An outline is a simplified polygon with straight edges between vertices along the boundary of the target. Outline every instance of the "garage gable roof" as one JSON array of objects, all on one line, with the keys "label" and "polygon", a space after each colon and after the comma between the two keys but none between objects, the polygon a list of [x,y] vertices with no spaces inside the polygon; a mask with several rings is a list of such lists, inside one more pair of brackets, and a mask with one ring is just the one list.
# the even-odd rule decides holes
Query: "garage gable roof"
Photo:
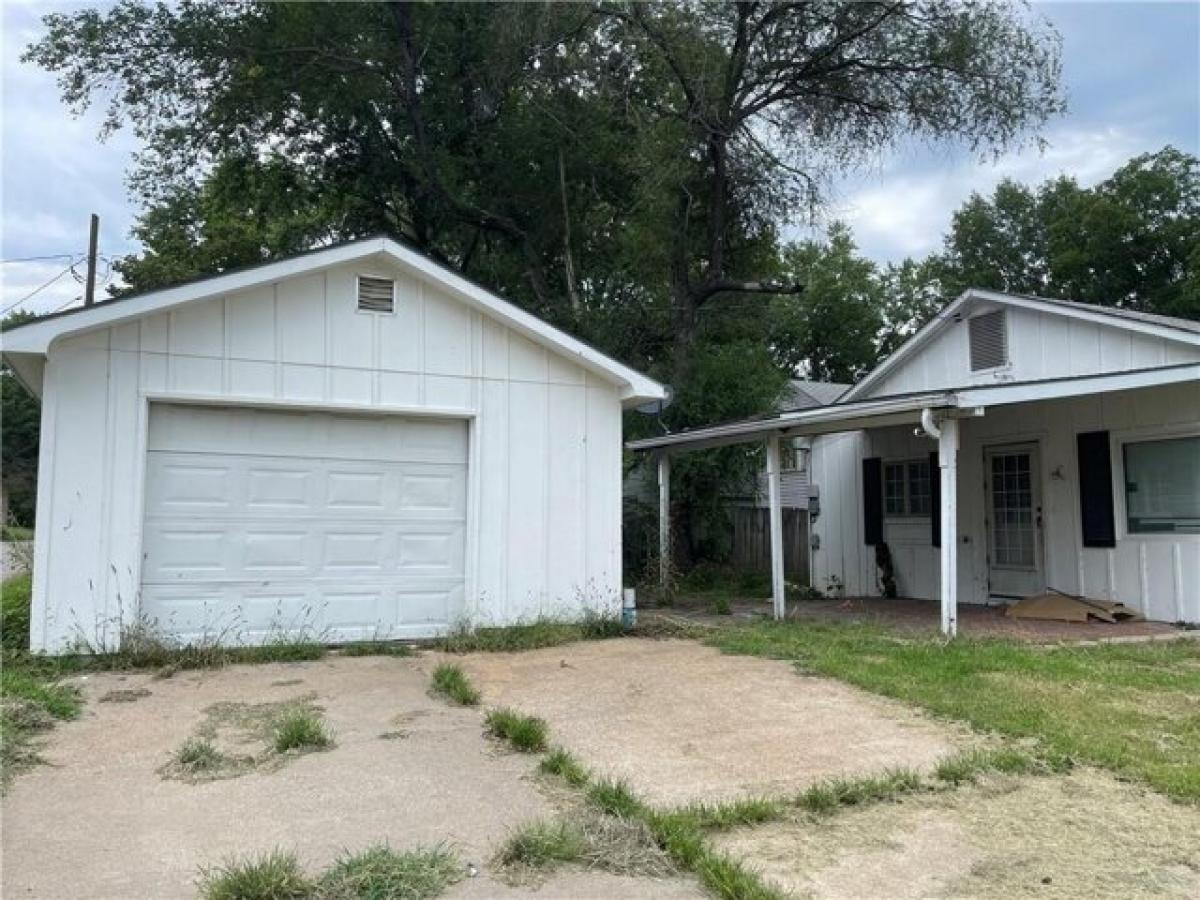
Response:
[{"label": "garage gable roof", "polygon": [[958,317],[965,315],[971,307],[982,305],[999,305],[1040,311],[1175,341],[1200,347],[1200,322],[1179,318],[1069,301],[971,288],[950,303],[842,397],[842,401],[864,398],[886,374],[895,370],[902,362],[915,356]]},{"label": "garage gable roof", "polygon": [[621,400],[630,404],[665,399],[666,393],[664,386],[551,325],[403,243],[385,236],[349,242],[139,295],[105,301],[57,315],[46,316],[6,330],[3,336],[4,353],[45,355],[56,338],[118,324],[194,302],[312,273],[330,267],[383,255],[440,286],[457,299],[537,343],[571,360],[621,388]]}]

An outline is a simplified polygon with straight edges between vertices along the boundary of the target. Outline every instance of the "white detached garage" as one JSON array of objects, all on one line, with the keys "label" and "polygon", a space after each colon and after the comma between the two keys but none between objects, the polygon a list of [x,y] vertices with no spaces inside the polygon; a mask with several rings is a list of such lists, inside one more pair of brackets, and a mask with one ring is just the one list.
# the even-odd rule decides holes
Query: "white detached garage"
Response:
[{"label": "white detached garage", "polygon": [[328,641],[435,636],[459,621],[505,625],[540,614],[567,615],[620,604],[621,407],[663,397],[663,387],[394,241],[376,238],[32,322],[4,334],[4,357],[21,380],[43,399],[31,643],[35,649],[59,651],[80,643],[115,649],[125,629],[142,622],[177,640],[255,643],[301,629]]}]

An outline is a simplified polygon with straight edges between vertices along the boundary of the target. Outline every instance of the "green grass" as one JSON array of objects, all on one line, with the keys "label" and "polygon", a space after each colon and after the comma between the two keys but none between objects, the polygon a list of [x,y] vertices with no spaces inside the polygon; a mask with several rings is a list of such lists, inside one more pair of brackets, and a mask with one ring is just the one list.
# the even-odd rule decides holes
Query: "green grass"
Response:
[{"label": "green grass", "polygon": [[198,891],[203,900],[306,900],[313,897],[315,885],[303,872],[294,854],[275,849],[268,853],[242,860],[231,860],[216,868],[202,870]]},{"label": "green grass", "polygon": [[293,751],[304,752],[329,748],[333,743],[333,736],[318,714],[309,709],[292,709],[283,714],[273,725],[272,734],[272,745],[275,752],[281,754]]},{"label": "green grass", "polygon": [[12,576],[0,583],[0,645],[9,650],[27,650],[29,646],[30,610],[32,579],[29,574]]},{"label": "green grass", "polygon": [[587,787],[587,798],[592,805],[610,815],[631,819],[639,817],[645,813],[645,807],[634,795],[628,786],[623,782],[611,780],[600,780]]},{"label": "green grass", "polygon": [[573,787],[581,787],[587,784],[590,776],[588,772],[581,762],[568,751],[562,748],[555,748],[540,763],[539,769],[542,773],[560,777]]},{"label": "green grass", "polygon": [[463,876],[463,869],[454,853],[442,847],[397,852],[384,845],[377,845],[355,854],[347,854],[331,866],[316,883],[315,897],[321,900],[426,900],[437,896]]},{"label": "green grass", "polygon": [[695,873],[703,885],[716,896],[728,900],[783,900],[784,895],[765,884],[755,872],[733,859],[712,849],[707,842],[704,833],[694,815],[689,812],[647,812],[642,817],[655,839],[681,869]]},{"label": "green grass", "polygon": [[475,706],[479,705],[481,698],[480,692],[472,685],[468,677],[458,665],[444,663],[437,666],[433,672],[431,690],[435,693],[461,706]]},{"label": "green grass", "polygon": [[174,763],[180,771],[194,775],[210,773],[224,767],[227,763],[227,758],[216,747],[211,741],[200,737],[194,737],[186,739],[175,755]]},{"label": "green grass", "polygon": [[503,844],[497,854],[497,860],[501,865],[537,869],[548,869],[563,863],[579,861],[587,849],[586,837],[581,828],[562,819],[537,821],[514,832]]},{"label": "green grass", "polygon": [[521,752],[535,753],[545,751],[548,741],[548,727],[545,721],[536,717],[523,715],[511,709],[500,708],[488,711],[485,721],[488,731],[492,736],[506,741],[515,749]]},{"label": "green grass", "polygon": [[794,661],[803,671],[835,677],[871,691],[921,706],[939,716],[964,722],[979,730],[1035,742],[1037,755],[1053,769],[1075,762],[1106,768],[1122,776],[1140,780],[1177,800],[1200,804],[1200,729],[1196,725],[1195,698],[1200,695],[1200,642],[1189,640],[1092,646],[1041,647],[1013,641],[960,638],[948,643],[932,637],[900,637],[870,625],[767,622],[715,631],[705,641],[727,652]]},{"label": "green grass", "polygon": [[542,617],[527,623],[512,626],[471,628],[467,626],[457,628],[437,643],[440,649],[453,653],[488,652],[511,652],[537,649],[586,640],[596,640],[620,637],[625,633],[619,615],[598,614],[588,612],[580,620],[565,620]]},{"label": "green grass", "polygon": [[883,775],[849,779],[830,779],[813,785],[800,794],[795,804],[809,812],[820,815],[827,815],[841,808],[861,805],[893,798],[902,794],[919,791],[925,788],[925,782],[917,772],[902,769],[888,772]]},{"label": "green grass", "polygon": [[402,658],[415,656],[417,652],[415,648],[408,644],[388,641],[360,641],[337,646],[337,653],[342,656],[352,657],[381,656],[401,657]]},{"label": "green grass", "polygon": [[34,529],[29,527],[14,525],[5,525],[0,528],[0,540],[7,542],[13,542],[30,541],[34,539]]}]

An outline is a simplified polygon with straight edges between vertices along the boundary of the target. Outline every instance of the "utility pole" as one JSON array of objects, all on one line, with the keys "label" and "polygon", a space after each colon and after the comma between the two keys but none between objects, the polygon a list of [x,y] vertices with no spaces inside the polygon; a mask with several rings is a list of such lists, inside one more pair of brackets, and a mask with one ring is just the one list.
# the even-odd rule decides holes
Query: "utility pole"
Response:
[{"label": "utility pole", "polygon": [[96,277],[99,216],[93,213],[90,219],[90,227],[89,244],[87,260],[87,272],[85,292],[85,307],[94,304],[95,281]]}]

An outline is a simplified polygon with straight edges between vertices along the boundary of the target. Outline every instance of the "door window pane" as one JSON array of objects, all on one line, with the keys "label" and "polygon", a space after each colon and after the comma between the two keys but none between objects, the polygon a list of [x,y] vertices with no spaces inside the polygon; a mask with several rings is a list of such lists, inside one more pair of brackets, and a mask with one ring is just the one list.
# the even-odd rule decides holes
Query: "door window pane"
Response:
[{"label": "door window pane", "polygon": [[913,461],[908,464],[909,510],[912,515],[926,516],[930,514],[930,503],[931,499],[930,486],[930,469],[928,460]]},{"label": "door window pane", "polygon": [[1126,504],[1128,529],[1131,533],[1176,532],[1200,532],[1200,436],[1124,444]]},{"label": "door window pane", "polygon": [[884,468],[885,510],[888,515],[905,515],[905,472],[903,463],[887,463]]}]

